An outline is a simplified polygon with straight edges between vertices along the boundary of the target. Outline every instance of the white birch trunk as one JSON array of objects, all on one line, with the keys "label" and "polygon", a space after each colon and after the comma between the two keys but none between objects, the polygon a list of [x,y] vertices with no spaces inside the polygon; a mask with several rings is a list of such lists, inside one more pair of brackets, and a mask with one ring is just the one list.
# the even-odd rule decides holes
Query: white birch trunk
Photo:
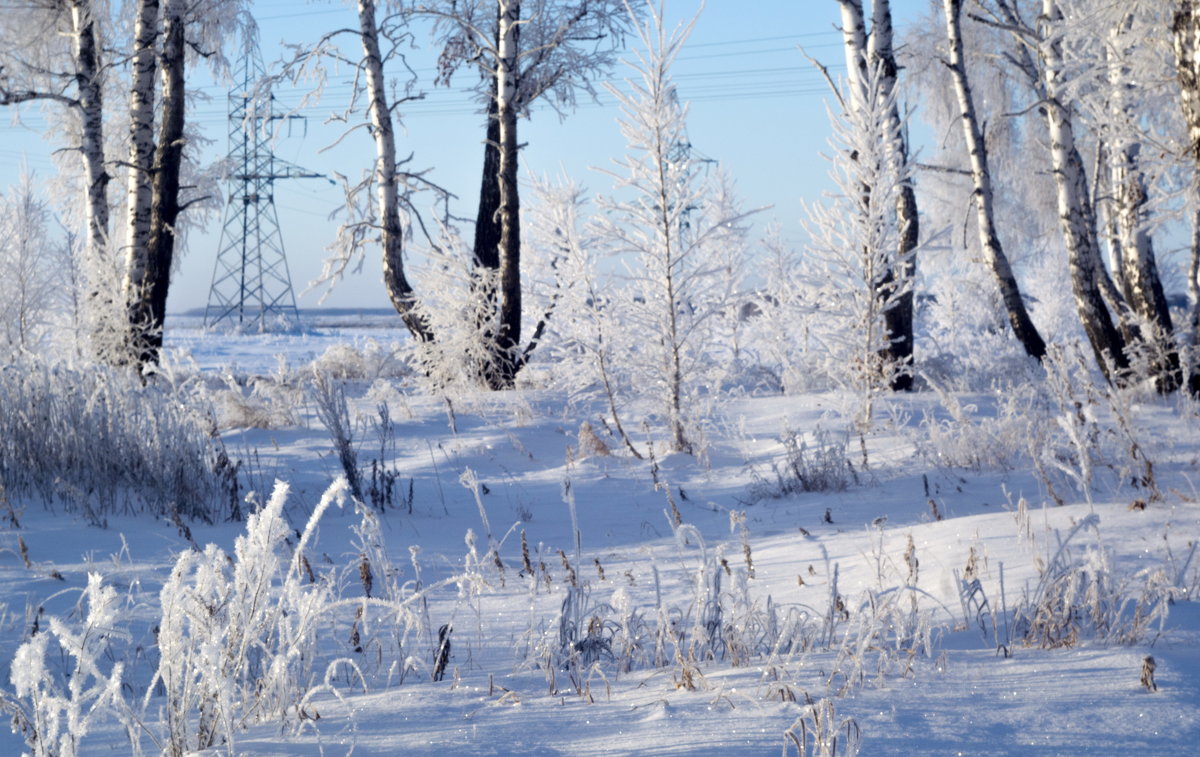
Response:
[{"label": "white birch trunk", "polygon": [[1002,247],[994,222],[994,198],[985,142],[979,122],[969,84],[964,54],[960,20],[963,0],[943,0],[949,46],[949,66],[960,107],[965,140],[971,165],[978,233],[982,251],[999,289],[1014,333],[1029,355],[1040,361],[1045,355],[1046,346],[1029,315],[1007,256]]},{"label": "white birch trunk", "polygon": [[1129,369],[1124,340],[1114,325],[1100,290],[1100,276],[1107,277],[1099,257],[1095,220],[1082,159],[1075,140],[1070,111],[1060,98],[1060,81],[1064,68],[1060,42],[1055,38],[1049,25],[1062,20],[1055,0],[1043,0],[1041,56],[1041,82],[1044,96],[1041,108],[1045,116],[1049,133],[1052,167],[1055,179],[1059,218],[1068,254],[1068,260],[1077,311],[1099,365],[1110,380],[1116,380]]},{"label": "white birch trunk", "polygon": [[[1197,175],[1193,183],[1193,192],[1200,196],[1200,0],[1178,0],[1178,8],[1175,15],[1172,30],[1177,69],[1181,87],[1181,102],[1188,130],[1190,151],[1197,164]],[[1200,210],[1198,210],[1193,223],[1197,226],[1194,230],[1188,283],[1191,302],[1192,343],[1200,346]],[[1193,367],[1193,383],[1200,383],[1195,377],[1200,371]],[[1200,200],[1194,200],[1199,207]]]},{"label": "white birch trunk", "polygon": [[151,186],[151,174],[154,152],[154,131],[155,77],[157,66],[155,43],[159,26],[159,0],[138,0],[135,21],[130,94],[130,142],[127,192],[125,302],[132,304],[138,296],[133,285],[145,279],[147,249],[149,240],[152,193]]},{"label": "white birch trunk", "polygon": [[403,232],[400,217],[399,182],[397,168],[394,126],[387,98],[385,76],[379,44],[375,0],[358,0],[358,12],[371,132],[376,146],[375,182],[384,282],[391,302],[412,334],[425,342],[432,338],[427,322],[415,311],[416,298],[403,270]]},{"label": "white birch trunk", "polygon": [[499,130],[499,199],[498,218],[500,226],[499,252],[500,322],[497,343],[498,375],[488,379],[494,388],[509,388],[515,378],[521,334],[520,239],[518,187],[517,95],[520,40],[520,0],[498,0],[497,69],[496,105]]},{"label": "white birch trunk", "polygon": [[107,189],[110,178],[104,163],[103,84],[101,76],[100,47],[93,8],[90,0],[67,0],[71,23],[72,47],[81,124],[81,152],[85,177],[87,246],[89,260],[101,261],[108,242],[109,212]]},{"label": "white birch trunk", "polygon": [[835,0],[839,3],[841,15],[841,27],[847,70],[847,84],[850,91],[850,97],[846,103],[846,107],[860,110],[864,107],[867,57],[867,41],[862,4],[862,0]]}]

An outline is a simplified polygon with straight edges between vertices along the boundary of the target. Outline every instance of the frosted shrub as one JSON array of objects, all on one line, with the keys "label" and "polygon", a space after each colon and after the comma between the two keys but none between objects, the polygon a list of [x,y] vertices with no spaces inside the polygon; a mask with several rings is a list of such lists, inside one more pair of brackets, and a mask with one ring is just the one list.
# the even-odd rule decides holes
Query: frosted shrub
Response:
[{"label": "frosted shrub", "polygon": [[310,385],[312,397],[318,418],[326,427],[349,486],[350,493],[355,499],[360,501],[364,498],[361,478],[357,458],[357,449],[354,443],[354,424],[350,417],[348,405],[342,383],[327,374],[314,370]]},{"label": "frosted shrub", "polygon": [[[1015,633],[1028,645],[1045,648],[1070,647],[1088,638],[1108,643],[1136,644],[1146,640],[1155,624],[1161,634],[1167,619],[1170,605],[1181,592],[1162,567],[1146,568],[1123,580],[1114,575],[1109,552],[1099,543],[1099,515],[1092,514],[1085,517],[1063,538],[1059,538],[1057,548],[1032,590],[1027,590],[1015,614]],[[1079,535],[1090,530],[1096,535],[1096,543],[1075,551],[1072,544]]]},{"label": "frosted shrub", "polygon": [[248,388],[242,387],[231,373],[224,377],[225,387],[213,393],[212,398],[215,407],[220,428],[244,428],[277,429],[300,426],[300,420],[297,411],[304,399],[302,391],[298,388],[270,377],[256,377],[247,382]]},{"label": "frosted shrub", "polygon": [[861,89],[850,83],[851,105],[839,116],[829,113],[833,132],[830,176],[839,190],[824,203],[808,206],[803,224],[811,239],[803,265],[813,308],[821,313],[808,335],[822,359],[823,372],[857,399],[854,422],[859,431],[870,427],[876,397],[891,386],[900,386],[911,373],[911,365],[893,358],[890,349],[900,335],[888,333],[888,312],[903,306],[903,300],[912,294],[912,280],[902,272],[913,265],[915,251],[900,253],[903,230],[897,210],[897,199],[910,179],[911,166],[892,155],[892,146],[901,143],[902,124],[893,116],[897,108],[894,90],[885,85],[885,76],[877,63],[865,69]]},{"label": "frosted shrub", "polygon": [[405,357],[415,369],[412,375],[430,393],[443,395],[450,391],[481,387],[481,376],[495,373],[495,350],[490,338],[499,327],[498,307],[484,293],[498,291],[499,272],[471,264],[472,255],[455,229],[442,224],[437,242],[425,251],[429,261],[422,272],[422,279],[427,282],[427,292],[417,307],[420,314],[437,338],[427,341],[410,339]]},{"label": "frosted shrub", "polygon": [[758,476],[750,491],[752,500],[776,499],[809,492],[844,491],[853,483],[858,484],[857,474],[847,455],[845,444],[833,438],[830,433],[818,427],[815,431],[811,443],[792,431],[785,433],[782,439],[785,451],[782,462],[772,462],[772,477]]},{"label": "frosted shrub", "polygon": [[397,379],[407,377],[412,373],[401,356],[401,347],[399,343],[385,345],[374,339],[368,338],[358,346],[345,343],[335,344],[328,347],[325,352],[314,360],[311,366],[314,371],[319,371],[341,380],[361,380],[371,382],[381,378]]},{"label": "frosted shrub", "polygon": [[81,370],[35,362],[24,362],[0,367],[0,395],[6,404],[0,418],[0,475],[10,496],[37,498],[49,505],[59,504],[96,522],[118,511],[148,511],[159,516],[184,516],[211,520],[220,516],[215,507],[223,481],[215,469],[220,449],[211,435],[211,420],[152,383],[145,385],[128,373],[96,366]]},{"label": "frosted shrub", "polygon": [[990,397],[982,397],[976,402],[966,402],[957,394],[944,390],[930,379],[929,383],[936,390],[946,415],[942,417],[927,413],[917,432],[921,437],[915,440],[918,455],[934,466],[978,471],[994,469],[1008,471],[1028,461],[1031,450],[1031,440],[1045,438],[1050,421],[1043,392],[1036,384],[994,384]]},{"label": "frosted shrub", "polygon": [[[346,482],[339,480],[325,492],[294,548],[286,541],[293,532],[282,514],[289,487],[279,481],[265,506],[247,519],[246,533],[236,540],[232,558],[213,544],[203,550],[182,553],[161,593],[162,617],[159,626],[160,663],[155,679],[165,692],[162,715],[164,753],[175,755],[222,745],[233,755],[235,734],[256,723],[277,719],[283,726],[295,725],[300,717],[299,702],[316,684],[313,666],[318,653],[317,630],[334,596],[329,580],[313,575],[306,553],[324,510],[345,497]],[[153,684],[147,694],[145,709],[149,710]]]},{"label": "frosted shrub", "polygon": [[22,734],[35,757],[73,757],[79,753],[81,742],[95,721],[109,713],[121,696],[123,663],[110,663],[109,642],[119,632],[115,624],[119,600],[114,588],[103,586],[100,574],[90,573],[81,603],[85,606],[82,622],[75,625],[56,617],[49,618],[49,629],[37,632],[19,647],[13,659],[10,676],[13,692],[0,692],[0,706],[12,714],[14,730]]}]

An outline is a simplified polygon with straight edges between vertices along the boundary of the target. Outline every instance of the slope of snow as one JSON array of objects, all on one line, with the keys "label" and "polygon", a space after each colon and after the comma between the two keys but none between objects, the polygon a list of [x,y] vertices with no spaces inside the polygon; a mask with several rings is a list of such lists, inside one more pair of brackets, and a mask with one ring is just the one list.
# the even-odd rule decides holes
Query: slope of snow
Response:
[{"label": "slope of snow", "polygon": [[[746,398],[728,402],[709,426],[709,450],[700,460],[678,454],[640,461],[620,452],[582,458],[575,450],[580,422],[590,418],[553,392],[528,390],[437,399],[388,383],[394,436],[381,441],[370,432],[380,385],[364,380],[346,384],[357,426],[358,460],[369,481],[372,460],[396,474],[394,503],[380,521],[397,586],[416,580],[415,559],[425,586],[469,573],[474,583],[453,582],[427,594],[428,625],[410,631],[403,653],[391,648],[387,616],[364,622],[365,652],[353,651],[351,602],[325,623],[316,683],[328,682],[288,723],[264,722],[239,734],[231,752],[257,755],[388,754],[793,754],[812,701],[831,700],[841,745],[858,732],[862,754],[1188,754],[1200,743],[1200,624],[1198,559],[1187,560],[1200,534],[1195,406],[1176,398],[1144,398],[1135,416],[1163,498],[1131,509],[1147,492],[1102,469],[1090,499],[1071,491],[1067,506],[1055,506],[1036,473],[1023,467],[970,470],[930,464],[914,450],[923,419],[946,414],[935,395],[887,399],[876,434],[846,446],[846,489],[763,499],[784,453],[780,435],[835,428],[838,396]],[[117,515],[99,530],[32,503],[17,503],[20,527],[0,530],[0,648],[9,660],[35,624],[52,615],[78,621],[75,605],[91,571],[120,592],[129,699],[138,698],[155,666],[159,593],[181,551],[212,542],[231,554],[241,523],[176,525]],[[1058,553],[1103,570],[1132,597],[1158,569],[1179,589],[1164,624],[1149,621],[1130,645],[1083,635],[1072,645],[1046,649],[1020,643],[1012,610],[1037,587]],[[277,477],[291,483],[287,517],[298,530],[341,469],[327,433],[306,403],[295,427],[224,430],[222,437],[260,503]],[[395,332],[336,325],[319,334],[228,339],[180,329],[167,337],[204,369],[246,376],[269,374],[283,362],[298,368],[340,342],[399,339]],[[706,658],[684,660],[668,648],[662,666],[616,664],[615,630],[630,610],[652,628],[659,611],[680,634],[711,608],[713,580],[730,640]],[[313,554],[315,571],[329,573],[343,597],[362,597],[350,505],[324,515]],[[583,626],[595,619],[605,644],[593,666],[546,662],[560,645],[560,622],[573,612]],[[81,744],[86,755],[130,750],[123,728],[112,718],[99,722]],[[453,623],[452,650],[444,681],[431,681],[437,626]],[[754,649],[787,619],[803,619],[789,647]],[[968,572],[980,581],[973,608],[965,605],[961,579]],[[1139,682],[1145,656],[1156,659],[1154,693]],[[342,666],[324,667],[336,659],[353,660],[369,678],[365,686]],[[23,748],[20,736],[2,735],[0,752],[17,755]],[[489,523],[504,570],[487,559]],[[523,572],[522,533],[533,563],[534,575]]]}]

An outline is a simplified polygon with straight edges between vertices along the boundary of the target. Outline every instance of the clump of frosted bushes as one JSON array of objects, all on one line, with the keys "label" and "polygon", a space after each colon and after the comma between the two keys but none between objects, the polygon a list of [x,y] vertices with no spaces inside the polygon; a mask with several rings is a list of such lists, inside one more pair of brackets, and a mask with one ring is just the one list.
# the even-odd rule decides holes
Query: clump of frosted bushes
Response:
[{"label": "clump of frosted bushes", "polygon": [[26,361],[0,367],[0,397],[4,397],[4,412],[0,414],[0,476],[10,500],[25,497],[82,514],[95,523],[112,514],[147,511],[159,516],[215,519],[214,503],[226,500],[218,495],[223,485],[222,452],[211,430],[211,419],[154,383],[144,384],[129,372],[93,366],[85,370]]}]

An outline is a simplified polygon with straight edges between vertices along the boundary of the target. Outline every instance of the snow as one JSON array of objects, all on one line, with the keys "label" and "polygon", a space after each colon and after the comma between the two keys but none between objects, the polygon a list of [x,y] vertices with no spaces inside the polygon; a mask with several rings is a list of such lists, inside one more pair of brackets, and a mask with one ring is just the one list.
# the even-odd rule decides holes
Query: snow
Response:
[{"label": "snow", "polygon": [[[915,453],[923,418],[949,416],[933,393],[882,398],[864,466],[856,437],[846,450],[855,475],[843,490],[753,500],[754,482],[770,482],[784,451],[781,435],[831,427],[846,399],[833,394],[731,398],[707,422],[706,453],[634,460],[600,430],[595,414],[548,389],[455,395],[452,402],[420,393],[402,378],[347,380],[360,466],[369,481],[372,458],[397,471],[394,506],[378,519],[383,550],[395,573],[385,576],[376,557],[373,598],[421,581],[426,594],[429,628],[452,622],[452,650],[444,681],[431,681],[435,640],[372,604],[363,619],[364,653],[350,648],[350,627],[363,593],[358,570],[364,542],[354,506],[330,507],[315,525],[307,554],[344,600],[320,622],[312,691],[300,709],[237,731],[230,752],[255,755],[534,754],[794,754],[807,699],[831,701],[844,745],[847,718],[861,735],[861,754],[1188,754],[1200,741],[1200,574],[1189,552],[1199,536],[1197,407],[1185,398],[1140,395],[1131,411],[1164,497],[1137,510],[1129,505],[1148,494],[1101,465],[1090,498],[1064,487],[1067,505],[1056,507],[1029,466],[952,468]],[[65,663],[42,653],[50,616],[75,629],[88,618],[81,596],[94,573],[121,598],[108,631],[124,659],[100,661],[104,673],[124,662],[127,701],[137,703],[156,666],[161,593],[189,542],[177,525],[145,516],[113,515],[103,530],[33,501],[13,501],[21,525],[0,530],[0,644],[19,697]],[[1158,568],[1180,589],[1164,624],[1148,621],[1129,645],[1084,630],[1075,644],[1047,649],[1004,638],[1023,596],[1038,592],[1040,577],[1069,535],[1066,552],[1134,597]],[[178,371],[235,377],[299,375],[334,344],[376,349],[405,338],[386,321],[346,317],[312,332],[264,337],[206,334],[185,318],[166,335]],[[306,399],[285,428],[221,430],[231,457],[241,459],[244,484],[263,503],[279,478],[289,486],[283,506],[293,545],[341,469],[327,432]],[[627,672],[615,662],[619,625],[634,615],[653,628],[657,602],[687,630],[709,611],[712,581],[719,581],[723,622],[738,628],[732,641],[762,638],[768,618],[808,617],[807,648],[739,651],[726,645],[711,659],[669,659],[660,667],[635,662]],[[612,645],[596,665],[545,664],[557,646],[561,614],[578,621],[573,639],[582,640],[590,618],[601,618]],[[129,753],[126,729],[113,715],[97,715],[80,745],[80,754]],[[248,524],[188,522],[191,539],[232,555]],[[965,612],[959,583],[973,553],[981,590],[994,614]],[[608,441],[612,455],[582,457],[568,451],[585,419]],[[812,644],[830,612],[834,577],[846,611],[829,644]],[[395,437],[382,443],[369,429],[380,396],[388,400]],[[290,612],[307,584],[275,584]],[[995,415],[997,398],[957,395],[960,401]],[[1156,660],[1154,693],[1138,680],[1147,655]],[[0,734],[0,754],[27,749],[20,735]],[[535,576],[522,575],[521,533],[525,533]],[[503,573],[490,561],[487,521],[498,547]],[[153,691],[144,718],[156,720],[164,704]],[[745,557],[738,514],[743,513],[754,576]],[[335,659],[354,660],[368,681],[352,676]],[[268,548],[244,543],[236,559]],[[685,525],[673,530],[673,506]]]}]

